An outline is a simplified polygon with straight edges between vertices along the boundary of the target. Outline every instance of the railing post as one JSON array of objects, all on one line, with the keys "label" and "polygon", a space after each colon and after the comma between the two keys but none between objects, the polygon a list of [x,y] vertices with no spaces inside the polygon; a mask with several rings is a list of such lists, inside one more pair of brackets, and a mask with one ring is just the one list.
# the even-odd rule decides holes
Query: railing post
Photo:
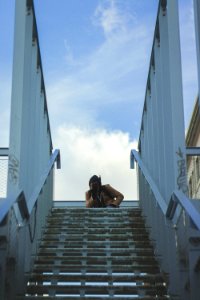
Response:
[{"label": "railing post", "polygon": [[160,43],[162,64],[163,66],[162,70],[163,90],[164,128],[165,150],[165,161],[167,188],[165,197],[167,202],[170,200],[170,197],[174,189],[181,189],[187,192],[186,168],[185,145],[185,135],[183,106],[182,83],[181,61],[180,44],[179,23],[178,12],[178,1],[168,0],[167,3],[167,8],[165,12],[161,9],[159,16],[160,32]]},{"label": "railing post", "polygon": [[8,194],[15,194],[20,186],[23,177],[26,177],[26,172],[27,168],[22,169],[23,163],[26,159],[26,152],[27,142],[23,139],[23,135],[28,136],[24,133],[28,130],[25,120],[27,116],[26,112],[28,108],[28,102],[29,98],[26,92],[29,89],[30,81],[28,69],[30,68],[30,64],[25,64],[26,59],[30,58],[30,48],[29,46],[32,42],[32,16],[28,13],[25,0],[16,2],[15,16],[15,24],[14,47],[13,70],[12,97],[11,104],[10,127],[9,156],[8,185]]},{"label": "railing post", "polygon": [[154,48],[155,64],[155,71],[156,69],[155,76],[156,96],[157,102],[156,100],[157,112],[157,124],[156,128],[157,140],[157,149],[156,153],[157,161],[156,160],[158,178],[157,183],[158,181],[158,186],[160,187],[160,191],[162,195],[166,195],[166,174],[165,163],[166,159],[165,144],[166,144],[164,132],[164,121],[163,93],[163,89],[164,81],[163,83],[162,64],[161,55],[162,55],[160,47],[160,36],[159,21],[157,21],[156,28],[157,32],[156,37]]},{"label": "railing post", "polygon": [[[172,149],[173,153],[173,161],[175,176],[175,185],[172,189],[180,189],[186,194],[188,190],[187,185],[186,158],[185,139],[184,111],[183,104],[182,72],[181,61],[180,41],[179,22],[178,5],[178,1],[168,0],[168,4],[167,8],[169,17],[168,22],[169,46],[170,72],[170,96],[172,111],[172,133],[173,145]],[[180,117],[177,119],[177,115]]]},{"label": "railing post", "polygon": [[[198,80],[198,87],[199,91],[198,93],[200,96],[200,5],[199,0],[193,0],[194,6],[194,14],[195,28],[196,46],[197,58],[197,62]],[[199,99],[199,108],[200,106],[200,97]]]}]

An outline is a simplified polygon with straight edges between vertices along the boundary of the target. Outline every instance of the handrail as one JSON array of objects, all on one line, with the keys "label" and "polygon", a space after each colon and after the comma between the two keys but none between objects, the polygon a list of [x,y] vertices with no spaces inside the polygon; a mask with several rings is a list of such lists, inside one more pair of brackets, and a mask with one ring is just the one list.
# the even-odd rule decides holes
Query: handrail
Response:
[{"label": "handrail", "polygon": [[198,229],[199,231],[200,229],[200,214],[186,195],[180,190],[175,190],[177,191],[174,191],[171,197],[166,214],[166,217],[171,220],[172,220],[175,214],[178,204],[185,210],[191,219]]},{"label": "handrail", "polygon": [[8,156],[9,148],[7,147],[0,147],[0,156]]},{"label": "handrail", "polygon": [[15,202],[17,202],[19,197],[22,192],[21,190],[16,193],[18,194],[12,195],[8,196],[10,197],[4,198],[0,198],[0,223],[2,222],[4,218],[7,214],[8,212]]},{"label": "handrail", "polygon": [[189,156],[200,156],[200,147],[187,147],[186,150],[186,155]]},{"label": "handrail", "polygon": [[138,152],[135,150],[131,150],[131,158],[130,156],[131,162],[131,168],[134,168],[134,160],[137,161],[137,162],[139,166],[142,171],[142,172],[146,179],[149,184],[158,204],[160,207],[164,215],[166,214],[167,209],[167,205],[164,199],[160,193],[154,181],[151,177],[148,171],[144,165],[140,157],[139,156]]},{"label": "handrail", "polygon": [[[60,154],[60,150],[56,149],[52,155],[48,164],[43,174],[40,179],[39,183],[38,184],[35,188],[30,199],[27,204],[25,196],[22,190],[20,190],[14,195],[10,195],[9,197],[5,198],[0,198],[0,221],[1,223],[9,210],[13,205],[15,203],[17,203],[19,208],[20,212],[28,218],[27,213],[30,215],[33,208],[44,186],[50,172],[55,162],[57,163],[57,169],[61,169]],[[22,201],[24,202],[22,203],[27,205],[23,207],[26,211],[27,212],[22,212],[21,200]]]},{"label": "handrail", "polygon": [[61,167],[60,154],[60,150],[56,149],[52,155],[48,164],[48,165],[45,170],[43,174],[40,179],[40,181],[36,187],[35,188],[30,199],[27,204],[27,206],[29,213],[30,214],[45,184],[47,178],[56,160],[57,164],[57,169],[60,169]]},{"label": "handrail", "polygon": [[151,177],[148,171],[145,167],[137,151],[135,150],[131,150],[131,168],[134,168],[134,160],[136,160],[142,172],[150,186],[151,189],[155,197],[157,202],[161,209],[164,215],[170,220],[172,220],[175,214],[178,204],[185,210],[198,229],[199,231],[200,229],[200,214],[186,195],[180,190],[176,190],[173,192],[169,202],[168,207],[165,201],[161,195],[155,183]]}]

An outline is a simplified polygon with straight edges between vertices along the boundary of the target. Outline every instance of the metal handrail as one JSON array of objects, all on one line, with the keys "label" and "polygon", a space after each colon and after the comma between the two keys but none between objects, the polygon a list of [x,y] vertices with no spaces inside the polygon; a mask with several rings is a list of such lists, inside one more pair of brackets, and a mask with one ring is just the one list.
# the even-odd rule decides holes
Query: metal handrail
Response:
[{"label": "metal handrail", "polygon": [[182,191],[178,190],[177,190],[175,191],[174,191],[171,197],[166,214],[166,217],[171,220],[172,220],[175,214],[178,204],[185,210],[193,222],[196,226],[199,231],[200,229],[200,214],[193,204],[189,199]]},{"label": "metal handrail", "polygon": [[7,147],[0,147],[0,156],[4,156],[4,157],[8,156],[8,154],[9,148]]},{"label": "metal handrail", "polygon": [[189,156],[200,156],[200,147],[187,147],[186,150],[186,155]]},{"label": "metal handrail", "polygon": [[200,214],[186,195],[180,190],[176,190],[173,192],[168,205],[166,203],[164,199],[161,195],[155,183],[151,177],[148,171],[144,165],[137,151],[135,150],[131,150],[131,168],[134,168],[134,159],[138,164],[142,172],[150,186],[151,190],[153,193],[157,202],[161,209],[163,213],[168,219],[172,220],[174,216],[178,206],[179,205],[185,210],[198,229],[199,231],[200,229]]},{"label": "metal handrail", "polygon": [[167,205],[164,199],[160,193],[159,188],[158,190],[157,186],[154,181],[151,177],[149,173],[141,159],[137,151],[135,150],[131,150],[131,157],[130,155],[131,167],[133,170],[134,166],[134,161],[138,161],[137,162],[139,166],[142,171],[142,172],[150,186],[151,189],[155,197],[157,202],[161,209],[164,215],[166,214],[167,209]]},{"label": "metal handrail", "polygon": [[30,214],[45,184],[49,174],[56,160],[57,165],[57,169],[60,169],[61,167],[60,154],[60,150],[56,149],[52,155],[47,167],[46,168],[43,174],[40,179],[40,181],[36,187],[35,188],[30,199],[27,204],[27,206],[29,213]]},{"label": "metal handrail", "polygon": [[26,198],[22,190],[20,190],[14,195],[10,195],[9,197],[5,198],[0,198],[0,222],[2,222],[12,206],[16,203],[18,205],[21,215],[26,217],[27,218],[29,217],[34,206],[41,192],[52,169],[55,162],[57,163],[57,169],[61,169],[60,154],[60,150],[56,149],[52,155],[48,164],[42,175],[38,184],[35,188],[30,199],[27,204]]}]

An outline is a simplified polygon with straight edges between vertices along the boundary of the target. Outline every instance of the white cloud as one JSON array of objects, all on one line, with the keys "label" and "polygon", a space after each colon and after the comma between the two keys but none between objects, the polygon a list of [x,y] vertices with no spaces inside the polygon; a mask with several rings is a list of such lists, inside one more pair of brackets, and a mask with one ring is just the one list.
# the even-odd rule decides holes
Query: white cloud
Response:
[{"label": "white cloud", "polygon": [[[47,85],[47,93],[51,119],[58,120],[60,124],[64,123],[91,126],[101,126],[104,121],[98,118],[99,108],[106,108],[109,104],[122,103],[134,107],[136,115],[141,111],[137,111],[142,106],[146,81],[146,77],[151,47],[152,37],[149,33],[150,24],[139,24],[132,26],[126,21],[131,19],[128,12],[119,9],[116,5],[114,1],[111,1],[108,7],[104,10],[109,10],[109,14],[112,15],[112,24],[109,25],[110,35],[112,31],[112,38],[105,38],[103,42],[88,55],[77,58],[73,53],[72,49],[69,44],[65,41],[66,53],[66,58],[69,62],[70,70],[66,67],[62,74],[50,80],[46,79]],[[103,9],[101,5],[101,14],[103,14]],[[110,121],[111,123],[114,116],[111,116]],[[99,6],[96,11],[100,10]]]},{"label": "white cloud", "polygon": [[129,13],[130,12],[124,10],[120,10],[116,4],[116,0],[105,0],[107,1],[102,1],[97,7],[94,14],[93,19],[94,24],[98,25],[102,28],[105,35],[108,38],[114,34],[119,33],[126,32],[128,25],[134,23],[135,19],[135,17]]},{"label": "white cloud", "polygon": [[94,130],[72,126],[64,126],[59,128],[53,142],[61,149],[61,159],[62,169],[56,172],[56,200],[83,200],[85,196],[85,192],[88,188],[88,182],[90,177],[95,174],[102,176],[102,183],[104,184],[108,183],[123,193],[126,199],[137,199],[137,194],[136,175],[135,170],[130,170],[129,156],[131,148],[136,148],[137,144],[136,142],[132,143],[130,142],[128,133],[124,133],[120,131],[110,132],[103,129],[94,129]]}]

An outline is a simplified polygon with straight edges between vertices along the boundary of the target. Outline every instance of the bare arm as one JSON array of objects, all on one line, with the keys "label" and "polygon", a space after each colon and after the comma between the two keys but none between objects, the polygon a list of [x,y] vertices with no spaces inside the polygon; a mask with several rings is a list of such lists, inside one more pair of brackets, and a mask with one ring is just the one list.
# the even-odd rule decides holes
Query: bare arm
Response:
[{"label": "bare arm", "polygon": [[108,184],[107,183],[106,188],[108,191],[110,195],[113,195],[111,196],[115,199],[115,203],[116,205],[120,205],[120,204],[124,198],[124,195],[118,191]]}]

